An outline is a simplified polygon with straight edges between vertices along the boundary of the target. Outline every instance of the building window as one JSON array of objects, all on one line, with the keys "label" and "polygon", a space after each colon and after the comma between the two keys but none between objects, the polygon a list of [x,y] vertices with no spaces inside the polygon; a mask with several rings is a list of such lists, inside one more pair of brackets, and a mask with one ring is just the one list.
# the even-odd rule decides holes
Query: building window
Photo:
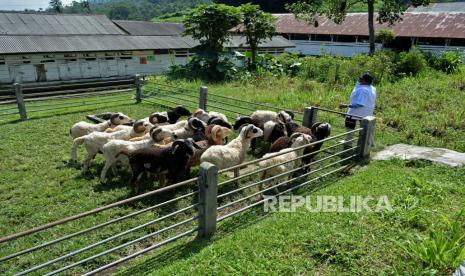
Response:
[{"label": "building window", "polygon": [[52,63],[56,61],[54,60],[44,60],[40,61],[40,63]]},{"label": "building window", "polygon": [[97,55],[94,53],[84,53],[83,56],[86,57],[94,57]]},{"label": "building window", "polygon": [[68,53],[69,54],[64,54],[64,57],[76,57],[76,54],[72,54]]},{"label": "building window", "polygon": [[164,54],[169,54],[169,51],[166,49],[158,49],[160,50],[155,50],[154,53],[155,54],[159,55]]},{"label": "building window", "polygon": [[121,52],[120,55],[123,56],[131,56],[132,54],[132,52]]},{"label": "building window", "polygon": [[78,60],[76,59],[67,59],[67,62],[75,62]]},{"label": "building window", "polygon": [[147,57],[140,57],[140,59],[139,63],[142,64],[147,64]]},{"label": "building window", "polygon": [[105,60],[113,60],[116,58],[112,57],[106,57]]},{"label": "building window", "polygon": [[130,60],[133,58],[131,57],[120,57],[120,59],[125,60]]},{"label": "building window", "polygon": [[95,58],[87,58],[84,60],[89,61],[94,61],[97,59]]},{"label": "building window", "polygon": [[45,55],[42,57],[47,58],[53,58],[56,56],[52,55]]}]

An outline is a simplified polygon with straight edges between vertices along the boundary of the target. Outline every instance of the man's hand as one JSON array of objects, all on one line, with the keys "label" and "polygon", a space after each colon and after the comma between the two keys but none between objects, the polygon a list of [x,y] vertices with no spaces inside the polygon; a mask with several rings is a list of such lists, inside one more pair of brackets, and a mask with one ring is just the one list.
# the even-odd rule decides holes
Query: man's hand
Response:
[{"label": "man's hand", "polygon": [[348,104],[341,103],[339,106],[340,109],[343,109],[348,108]]}]

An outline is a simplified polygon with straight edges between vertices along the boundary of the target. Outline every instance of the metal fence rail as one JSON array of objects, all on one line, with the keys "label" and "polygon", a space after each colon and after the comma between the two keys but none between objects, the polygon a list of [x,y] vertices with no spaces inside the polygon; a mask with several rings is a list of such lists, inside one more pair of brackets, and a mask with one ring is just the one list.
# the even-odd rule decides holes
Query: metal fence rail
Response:
[{"label": "metal fence rail", "polygon": [[[279,152],[224,169],[219,170],[212,164],[202,163],[197,177],[59,220],[31,229],[0,238],[0,245],[10,243],[74,221],[101,213],[107,210],[172,190],[189,186],[191,190],[175,197],[98,223],[86,228],[57,236],[50,240],[40,240],[27,248],[21,248],[0,257],[0,266],[12,262],[21,270],[18,275],[25,275],[33,272],[48,275],[53,275],[67,271],[71,273],[80,273],[84,270],[90,270],[83,275],[93,275],[115,266],[167,244],[196,233],[198,238],[207,238],[214,234],[219,222],[265,203],[269,198],[259,198],[266,193],[273,192],[275,197],[294,191],[329,176],[335,175],[347,169],[358,160],[366,158],[370,152],[369,140],[374,128],[374,117],[357,118],[361,127],[351,130],[343,130],[324,139],[309,144]],[[229,117],[240,115],[249,115],[259,107],[270,108],[277,111],[287,109],[265,104],[259,104],[208,92],[207,88],[201,88],[200,92],[164,84],[156,84],[155,88],[143,92],[140,88],[136,94],[137,101],[170,108],[182,104],[192,109],[201,108],[206,110],[225,111]],[[59,246],[58,251],[44,259],[26,259],[26,264],[18,263],[21,259],[63,243],[77,237],[83,237],[104,229],[111,232],[96,240],[74,247]],[[297,120],[305,126],[309,127],[326,115],[347,116],[345,113],[317,107],[308,107],[302,112],[293,112],[298,116]],[[180,203],[185,204],[167,213],[142,221],[139,215],[165,207]],[[265,167],[254,168],[259,162],[298,151],[299,155]],[[38,99],[36,109],[27,112],[36,112],[68,105],[61,102],[49,107],[48,102]],[[265,178],[260,174],[282,165],[289,166],[286,171]],[[125,253],[131,246],[149,240],[152,245],[147,245],[134,253]],[[124,226],[115,231],[110,226],[130,219],[135,225]],[[252,169],[235,177],[231,177],[226,174],[243,168]],[[58,98],[65,101],[70,97],[86,97],[82,95],[63,95]],[[304,158],[313,158],[308,164],[295,165]],[[0,115],[14,109],[13,107],[0,108]],[[309,153],[299,153],[305,149],[318,147]],[[117,101],[119,95],[113,96],[109,93],[108,99]],[[103,256],[108,256],[105,260],[98,262]],[[27,99],[23,103],[30,103]]]},{"label": "metal fence rail", "polygon": [[[135,75],[133,79],[109,80],[102,82],[89,82],[43,86],[43,87],[35,85],[15,83],[12,87],[13,90],[11,95],[2,95],[0,99],[0,106],[8,106],[8,108],[0,108],[0,117],[6,117],[9,119],[16,119],[13,115],[19,114],[19,118],[24,121],[27,120],[29,115],[33,113],[51,111],[58,111],[70,108],[83,107],[97,107],[103,105],[118,103],[128,103],[134,101],[138,104],[141,100],[142,85],[145,84],[140,75]],[[105,96],[105,100],[94,99],[91,97],[100,97]],[[93,87],[81,88],[87,85],[100,85],[97,87]],[[136,90],[134,96],[127,93]],[[70,89],[66,87],[80,87],[76,89]],[[59,89],[56,91],[46,91],[51,89]],[[59,102],[61,100],[66,102]]]}]

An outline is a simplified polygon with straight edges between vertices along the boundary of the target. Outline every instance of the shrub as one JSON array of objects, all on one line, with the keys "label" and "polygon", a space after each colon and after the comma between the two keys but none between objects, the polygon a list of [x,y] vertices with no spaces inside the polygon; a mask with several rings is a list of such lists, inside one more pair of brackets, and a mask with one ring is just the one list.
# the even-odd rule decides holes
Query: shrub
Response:
[{"label": "shrub", "polygon": [[408,52],[401,52],[398,57],[397,62],[397,73],[401,76],[416,76],[427,67],[427,63],[425,57],[422,52],[415,49]]},{"label": "shrub", "polygon": [[427,59],[429,66],[435,69],[448,73],[452,73],[457,71],[460,67],[463,62],[463,58],[461,51],[457,50],[455,51],[447,51],[439,53],[440,54],[434,53],[426,53],[425,55]]},{"label": "shrub", "polygon": [[390,43],[395,40],[395,35],[393,31],[389,29],[380,29],[376,36],[376,39],[382,43],[383,47],[386,47]]}]

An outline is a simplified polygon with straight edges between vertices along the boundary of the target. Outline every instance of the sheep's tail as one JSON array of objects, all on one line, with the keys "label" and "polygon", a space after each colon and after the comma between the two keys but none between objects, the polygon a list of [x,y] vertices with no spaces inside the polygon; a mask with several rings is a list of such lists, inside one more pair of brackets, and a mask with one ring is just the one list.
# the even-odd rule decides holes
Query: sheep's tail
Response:
[{"label": "sheep's tail", "polygon": [[119,158],[120,155],[124,155],[129,157],[130,153],[128,151],[124,150],[121,151],[117,154],[116,154],[115,158]]},{"label": "sheep's tail", "polygon": [[83,137],[79,137],[73,140],[72,148],[71,153],[71,161],[77,161],[77,152],[78,146],[83,144],[85,140],[85,136],[81,136]]}]

